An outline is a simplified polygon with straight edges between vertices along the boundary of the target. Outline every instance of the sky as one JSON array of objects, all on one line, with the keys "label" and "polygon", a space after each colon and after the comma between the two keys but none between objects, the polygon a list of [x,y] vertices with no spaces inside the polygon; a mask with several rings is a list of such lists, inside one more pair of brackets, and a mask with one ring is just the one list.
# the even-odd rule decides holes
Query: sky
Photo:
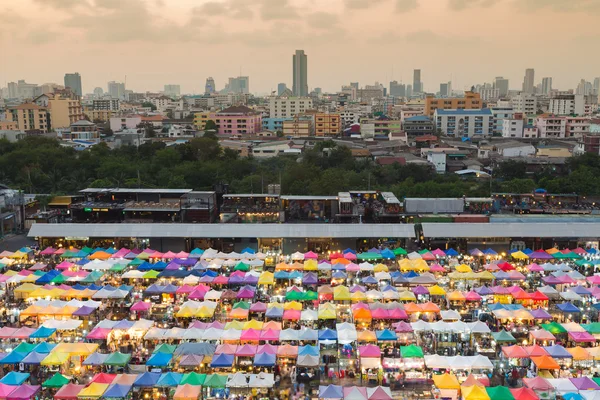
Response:
[{"label": "sky", "polygon": [[19,79],[38,84],[49,82],[62,84],[65,72],[81,73],[84,94],[98,86],[106,90],[108,80],[126,81],[128,89],[138,92],[162,90],[164,84],[180,84],[182,93],[202,93],[207,76],[212,76],[221,90],[229,76],[249,75],[251,93],[263,94],[276,90],[279,82],[292,85],[292,55],[296,49],[304,49],[308,57],[308,82],[310,90],[318,86],[325,91],[335,91],[352,81],[364,85],[395,80],[412,83],[412,69],[420,68],[425,91],[439,91],[439,83],[452,80],[454,89],[467,89],[474,84],[493,81],[496,76],[509,77],[511,89],[521,89],[525,68],[535,68],[537,84],[544,76],[553,77],[554,87],[563,90],[574,88],[582,77],[590,81],[600,75],[600,53],[598,49],[600,0],[18,0],[0,0],[0,86]]}]

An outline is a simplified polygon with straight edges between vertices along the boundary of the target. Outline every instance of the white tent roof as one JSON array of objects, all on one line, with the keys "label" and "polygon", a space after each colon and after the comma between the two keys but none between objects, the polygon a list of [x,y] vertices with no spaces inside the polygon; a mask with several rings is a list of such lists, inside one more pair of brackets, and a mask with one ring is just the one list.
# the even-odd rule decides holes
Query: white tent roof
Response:
[{"label": "white tent roof", "polygon": [[554,378],[550,379],[547,379],[548,381],[555,389],[559,394],[563,394],[569,392],[578,392],[577,388],[576,387],[569,379],[565,378]]},{"label": "white tent roof", "polygon": [[146,334],[145,333],[144,339],[148,340],[152,340],[153,339],[158,340],[163,339],[164,335],[166,334],[168,330],[167,329],[157,328],[150,328]]},{"label": "white tent roof", "polygon": [[314,321],[318,319],[318,312],[315,310],[304,310],[301,312],[301,316],[300,319],[304,321]]},{"label": "white tent roof", "polygon": [[425,355],[424,358],[427,368],[432,369],[446,369],[450,368],[450,365],[447,359],[447,357],[435,354],[433,355]]},{"label": "white tent roof", "polygon": [[236,374],[232,374],[228,375],[228,378],[226,383],[226,387],[248,387],[248,376],[249,375],[238,372],[234,373]]},{"label": "white tent roof", "polygon": [[263,372],[259,373],[250,375],[249,387],[265,387],[270,388],[274,386],[274,375]]},{"label": "white tent roof", "polygon": [[282,330],[280,333],[279,340],[282,341],[294,341],[299,339],[299,337],[300,331],[289,328],[288,329]]},{"label": "white tent roof", "polygon": [[215,328],[210,328],[205,330],[202,336],[203,341],[204,340],[221,340],[224,332],[224,330]]},{"label": "white tent roof", "polygon": [[80,327],[83,323],[83,321],[70,319],[68,320],[63,320],[47,319],[42,325],[47,328],[56,329],[60,331],[63,330],[74,330]]},{"label": "white tent roof", "polygon": [[441,311],[441,316],[444,321],[446,321],[461,320],[461,316],[459,312],[455,310],[445,310]]},{"label": "white tent roof", "polygon": [[241,336],[242,331],[241,330],[233,329],[228,329],[223,331],[221,339],[224,340],[239,340]]},{"label": "white tent roof", "polygon": [[480,321],[476,321],[476,322],[467,323],[468,329],[473,333],[490,333],[491,331],[489,327],[486,323]]},{"label": "white tent roof", "polygon": [[310,355],[306,355],[302,356],[299,356],[297,360],[297,365],[300,366],[310,366],[315,367],[313,366],[318,366],[319,362],[319,357]]}]

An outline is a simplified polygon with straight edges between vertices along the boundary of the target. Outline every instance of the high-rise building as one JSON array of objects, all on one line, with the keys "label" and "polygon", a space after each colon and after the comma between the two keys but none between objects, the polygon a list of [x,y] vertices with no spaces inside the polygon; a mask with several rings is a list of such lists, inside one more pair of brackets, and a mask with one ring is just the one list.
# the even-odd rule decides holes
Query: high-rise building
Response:
[{"label": "high-rise building", "polygon": [[419,69],[415,69],[413,73],[413,85],[412,90],[413,88],[413,93],[422,93],[423,91],[423,86],[421,80],[421,70]]},{"label": "high-rise building", "polygon": [[522,90],[525,93],[532,94],[534,93],[535,79],[535,73],[533,68],[528,68],[530,69],[526,69],[525,75],[523,83]]},{"label": "high-rise building", "polygon": [[303,50],[296,50],[296,51],[293,57],[293,86],[292,91],[295,96],[308,96],[307,69],[307,57]]},{"label": "high-rise building", "polygon": [[549,95],[551,93],[552,89],[552,77],[545,77],[542,79],[541,94],[545,95]]},{"label": "high-rise building", "polygon": [[120,100],[124,100],[125,98],[125,84],[119,82],[112,81],[108,82],[108,93],[111,98],[115,98]]},{"label": "high-rise building", "polygon": [[168,85],[164,85],[164,93],[166,96],[173,97],[179,97],[180,95],[180,85],[170,84],[166,84]]},{"label": "high-rise building", "polygon": [[13,82],[9,82],[7,85],[8,89],[8,98],[17,98],[18,96],[18,88],[17,83]]},{"label": "high-rise building", "polygon": [[215,92],[216,90],[215,86],[215,82],[213,78],[212,77],[208,77],[206,80],[205,87],[205,95],[209,95]]},{"label": "high-rise building", "polygon": [[443,97],[447,97],[449,96],[448,89],[448,83],[441,83],[440,86],[440,96]]},{"label": "high-rise building", "polygon": [[64,84],[65,88],[70,88],[74,94],[75,94],[80,97],[82,96],[82,89],[81,78],[80,73],[77,72],[73,73],[69,73],[65,74],[64,79]]},{"label": "high-rise building", "polygon": [[580,83],[578,85],[576,90],[576,94],[581,95],[587,95],[592,94],[593,90],[593,85],[589,82],[584,79],[581,79]]},{"label": "high-rise building", "polygon": [[413,94],[413,86],[411,85],[407,85],[406,90],[406,96],[407,98],[411,98]]},{"label": "high-rise building", "polygon": [[249,94],[249,76],[240,76],[238,77],[230,77],[222,93],[228,93]]},{"label": "high-rise building", "polygon": [[499,95],[500,97],[504,97],[508,95],[509,89],[509,80],[502,77],[496,77],[495,80],[494,84],[494,88],[499,90]]},{"label": "high-rise building", "polygon": [[399,97],[405,97],[406,95],[406,86],[403,84],[396,81],[391,81],[390,83],[390,87],[389,92],[390,96]]},{"label": "high-rise building", "polygon": [[596,77],[594,80],[593,87],[593,94],[598,96],[599,94],[600,96],[600,77]]},{"label": "high-rise building", "polygon": [[350,86],[357,90],[359,89],[359,82],[352,82],[351,81]]},{"label": "high-rise building", "polygon": [[287,87],[288,86],[284,83],[279,83],[277,87],[277,95],[280,96],[286,91]]}]

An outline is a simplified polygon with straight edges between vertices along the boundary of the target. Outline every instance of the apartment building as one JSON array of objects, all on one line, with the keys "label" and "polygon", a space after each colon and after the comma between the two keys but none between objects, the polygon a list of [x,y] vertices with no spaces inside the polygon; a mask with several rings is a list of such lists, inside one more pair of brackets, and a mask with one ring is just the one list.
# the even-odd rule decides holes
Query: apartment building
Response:
[{"label": "apartment building", "polygon": [[306,97],[271,97],[269,100],[269,118],[293,118],[301,114],[303,114],[313,106],[312,98]]},{"label": "apartment building", "polygon": [[228,135],[254,135],[262,130],[262,126],[261,115],[253,110],[245,106],[233,106],[212,114],[211,115],[211,119],[213,119],[217,125],[219,134]]},{"label": "apartment building", "polygon": [[26,132],[38,130],[44,133],[50,132],[50,116],[47,108],[38,105],[34,103],[24,103],[17,106],[12,107],[8,109],[7,118],[11,121],[16,122],[18,129]]},{"label": "apartment building", "polygon": [[526,93],[522,93],[512,98],[511,99],[511,103],[513,110],[517,113],[521,113],[527,115],[532,115],[537,114],[537,100],[535,96]]},{"label": "apartment building", "polygon": [[299,117],[289,120],[283,121],[283,135],[286,137],[305,137],[312,136],[313,128],[312,118],[303,117]]},{"label": "apartment building", "polygon": [[341,118],[339,114],[315,113],[314,116],[314,122],[315,136],[320,137],[326,137],[339,136],[341,132]]},{"label": "apartment building", "polygon": [[537,117],[535,126],[536,124],[540,138],[562,138],[566,137],[566,119],[560,116],[544,114]]},{"label": "apartment building", "polygon": [[120,101],[121,100],[117,99],[107,98],[109,99],[94,99],[92,102],[92,109],[95,110],[100,110],[115,111],[113,112],[119,111],[120,107]]},{"label": "apartment building", "polygon": [[424,115],[432,117],[437,109],[446,110],[471,110],[482,109],[482,100],[479,93],[469,92],[465,92],[464,97],[456,98],[436,98],[432,96],[428,96],[426,99]]},{"label": "apartment building", "polygon": [[459,137],[488,136],[492,135],[494,126],[494,120],[493,115],[490,109],[482,109],[478,110],[474,109],[462,109],[450,110],[436,109],[434,115],[434,120],[436,124],[436,128],[441,130],[448,135]]}]

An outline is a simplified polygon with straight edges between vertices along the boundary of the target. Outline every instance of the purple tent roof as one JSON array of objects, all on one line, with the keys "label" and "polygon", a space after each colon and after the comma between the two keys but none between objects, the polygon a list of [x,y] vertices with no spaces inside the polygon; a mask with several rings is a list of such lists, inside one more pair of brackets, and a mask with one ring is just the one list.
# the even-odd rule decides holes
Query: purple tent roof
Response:
[{"label": "purple tent roof", "polygon": [[548,277],[543,277],[542,280],[545,284],[552,285],[562,284],[561,280],[553,276],[546,276]]},{"label": "purple tent roof", "polygon": [[482,296],[487,295],[491,295],[495,293],[487,286],[483,286],[481,287],[475,289],[475,290],[478,294]]},{"label": "purple tent roof", "polygon": [[536,251],[529,254],[529,258],[532,259],[553,259],[553,256],[543,251]]},{"label": "purple tent roof", "polygon": [[302,282],[305,284],[316,284],[318,283],[318,279],[315,273],[307,273],[303,275]]},{"label": "purple tent roof", "polygon": [[71,315],[78,316],[87,316],[94,312],[97,309],[92,307],[86,306],[82,306]]},{"label": "purple tent roof", "polygon": [[244,278],[243,282],[247,284],[252,284],[254,285],[258,283],[258,277],[253,275],[246,275]]},{"label": "purple tent roof", "polygon": [[570,380],[573,384],[578,390],[600,390],[600,386],[588,377],[583,376],[585,377],[573,378],[569,378]]},{"label": "purple tent roof", "polygon": [[426,288],[420,285],[415,287],[412,290],[413,293],[417,295],[425,295],[429,294],[429,290]]},{"label": "purple tent roof", "polygon": [[238,292],[237,297],[238,299],[245,298],[249,299],[254,297],[254,291],[247,288],[243,288]]},{"label": "purple tent roof", "polygon": [[351,292],[349,293],[362,292],[366,292],[366,288],[364,286],[360,285],[355,285],[351,287],[349,291]]},{"label": "purple tent roof", "polygon": [[543,309],[539,308],[539,309],[530,310],[530,314],[536,319],[552,319],[552,317],[548,312]]},{"label": "purple tent roof", "polygon": [[241,284],[244,282],[244,278],[242,276],[236,275],[234,276],[230,276],[229,281],[230,284]]},{"label": "purple tent roof", "polygon": [[180,265],[187,266],[193,266],[196,264],[197,260],[189,258],[185,259],[176,259],[172,260],[172,262]]}]

